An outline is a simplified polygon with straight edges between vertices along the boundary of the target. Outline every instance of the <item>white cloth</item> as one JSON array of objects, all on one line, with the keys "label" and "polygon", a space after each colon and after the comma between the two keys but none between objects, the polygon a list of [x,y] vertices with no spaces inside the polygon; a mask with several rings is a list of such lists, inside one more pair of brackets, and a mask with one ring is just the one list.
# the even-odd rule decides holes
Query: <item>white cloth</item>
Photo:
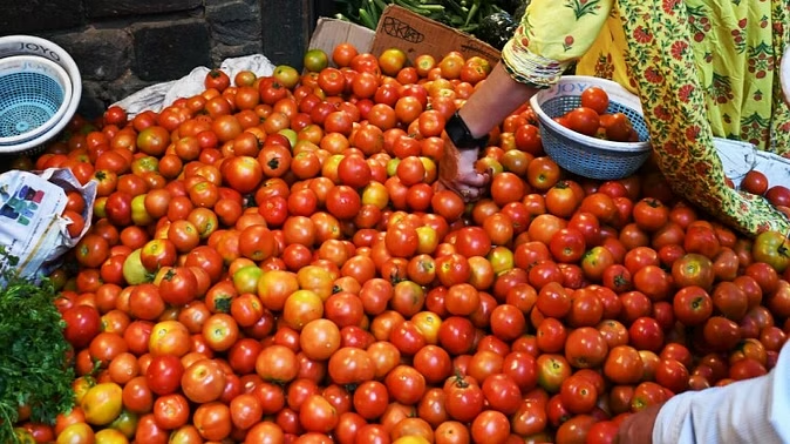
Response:
[{"label": "white cloth", "polygon": [[700,443],[757,443],[761,444],[790,443],[790,341],[783,348],[776,366],[768,375],[739,382],[723,387],[716,387],[697,392],[687,392],[673,397],[660,409],[652,434],[654,444]]},{"label": "white cloth", "polygon": [[[119,106],[125,110],[130,118],[146,110],[157,112],[168,106],[178,99],[194,96],[205,90],[204,82],[206,75],[211,69],[205,67],[197,67],[188,74],[180,79],[161,83],[149,86],[113,104],[113,106]],[[232,80],[238,72],[248,70],[253,72],[259,77],[272,75],[275,67],[263,54],[253,54],[246,56],[225,59],[220,67]]]}]

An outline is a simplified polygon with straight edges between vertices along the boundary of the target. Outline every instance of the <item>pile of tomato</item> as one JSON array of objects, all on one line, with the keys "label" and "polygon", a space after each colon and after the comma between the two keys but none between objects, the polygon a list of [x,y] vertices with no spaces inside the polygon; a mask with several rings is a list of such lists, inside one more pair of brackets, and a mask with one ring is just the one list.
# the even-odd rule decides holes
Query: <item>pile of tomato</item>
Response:
[{"label": "pile of tomato", "polygon": [[591,137],[614,142],[639,142],[639,137],[627,115],[621,112],[608,113],[609,97],[603,88],[593,86],[585,89],[580,95],[580,105],[564,114],[553,119],[557,123],[575,132]]},{"label": "pile of tomato", "polygon": [[[526,105],[512,114],[493,133],[478,165],[493,172],[489,195],[472,205],[437,185],[437,165],[444,152],[443,125],[492,70],[486,61],[452,52],[439,60],[423,55],[408,67],[403,52],[393,49],[377,57],[341,43],[331,55],[310,51],[305,74],[283,65],[267,77],[211,71],[203,94],[181,99],[159,112],[146,111],[131,118],[114,106],[96,121],[73,120],[68,139],[54,143],[35,160],[18,159],[16,168],[70,168],[81,182],[96,181],[98,194],[89,231],[51,278],[61,291],[56,303],[67,324],[65,335],[74,347],[76,408],[50,425],[20,421],[19,428],[38,442],[79,443],[435,443],[612,442],[623,418],[677,394],[762,375],[773,367],[790,327],[789,243],[782,234],[767,232],[752,241],[709,219],[674,195],[657,172],[602,183],[572,176],[544,154],[535,116]],[[80,209],[78,195],[70,199],[70,210]]]}]

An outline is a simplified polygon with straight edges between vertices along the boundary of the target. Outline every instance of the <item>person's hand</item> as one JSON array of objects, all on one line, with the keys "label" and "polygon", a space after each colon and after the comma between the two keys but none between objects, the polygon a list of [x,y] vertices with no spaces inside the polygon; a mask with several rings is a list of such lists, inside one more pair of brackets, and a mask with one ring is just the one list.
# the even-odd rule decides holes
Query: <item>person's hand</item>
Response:
[{"label": "person's hand", "polygon": [[616,441],[619,444],[652,444],[652,435],[655,422],[661,406],[655,405],[647,408],[626,418],[619,429]]},{"label": "person's hand", "polygon": [[444,135],[444,153],[439,163],[439,183],[445,188],[455,192],[461,196],[465,202],[472,202],[478,200],[485,194],[490,178],[490,174],[476,171],[475,166],[480,151],[475,149],[458,150],[452,142]]}]

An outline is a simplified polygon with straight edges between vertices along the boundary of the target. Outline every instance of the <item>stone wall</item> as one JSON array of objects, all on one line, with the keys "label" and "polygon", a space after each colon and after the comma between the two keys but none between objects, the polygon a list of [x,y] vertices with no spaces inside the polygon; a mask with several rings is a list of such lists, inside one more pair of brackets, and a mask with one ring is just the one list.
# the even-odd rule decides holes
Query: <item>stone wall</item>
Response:
[{"label": "stone wall", "polygon": [[71,54],[79,67],[83,80],[83,93],[79,112],[90,117],[98,115],[107,105],[151,84],[180,78],[198,66],[216,67],[226,58],[263,52],[274,64],[290,64],[298,67],[318,10],[325,6],[326,2],[318,6],[315,0],[7,0],[0,18],[0,35],[29,34],[52,40]]}]

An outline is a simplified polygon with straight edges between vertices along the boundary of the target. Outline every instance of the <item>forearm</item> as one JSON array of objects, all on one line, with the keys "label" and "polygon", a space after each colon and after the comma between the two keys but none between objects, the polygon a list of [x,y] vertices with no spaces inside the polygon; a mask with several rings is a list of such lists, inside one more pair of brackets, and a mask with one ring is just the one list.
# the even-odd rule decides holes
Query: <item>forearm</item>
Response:
[{"label": "forearm", "polygon": [[507,72],[501,61],[495,67],[487,79],[466,102],[459,112],[462,118],[475,138],[481,137],[487,134],[497,125],[520,106],[526,102],[539,90],[535,87],[515,81]]},{"label": "forearm", "polygon": [[786,419],[790,413],[790,395],[786,381],[790,372],[790,358],[787,346],[775,370],[768,375],[735,383],[721,388],[708,389],[700,392],[688,392],[672,398],[661,408],[653,430],[653,444],[669,443],[714,442],[722,443],[757,442],[764,444],[783,443],[790,437],[790,432]]}]

